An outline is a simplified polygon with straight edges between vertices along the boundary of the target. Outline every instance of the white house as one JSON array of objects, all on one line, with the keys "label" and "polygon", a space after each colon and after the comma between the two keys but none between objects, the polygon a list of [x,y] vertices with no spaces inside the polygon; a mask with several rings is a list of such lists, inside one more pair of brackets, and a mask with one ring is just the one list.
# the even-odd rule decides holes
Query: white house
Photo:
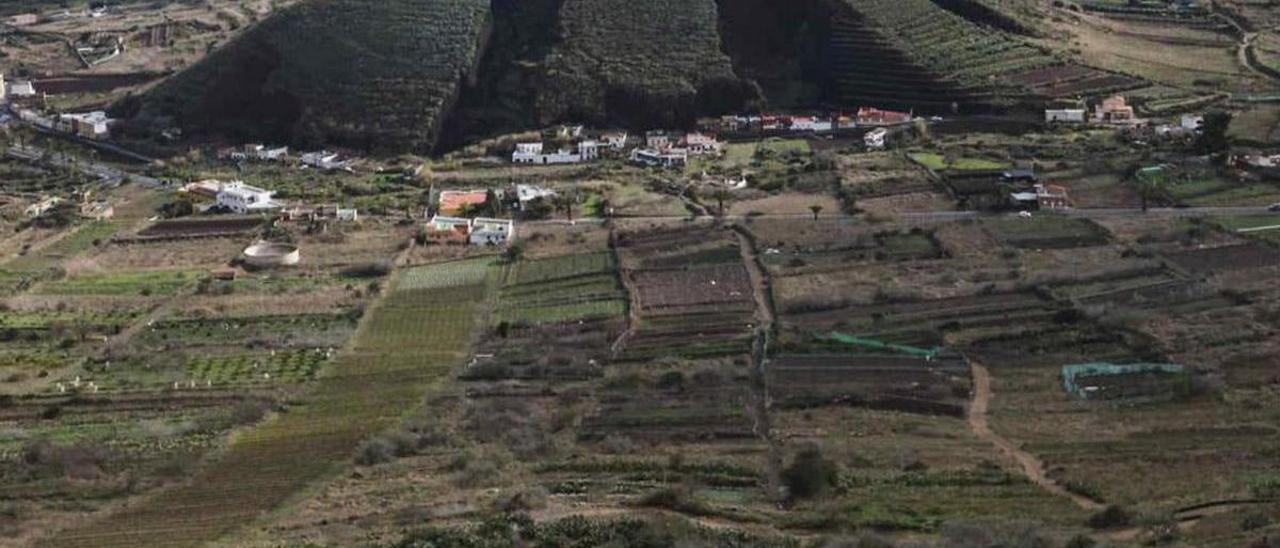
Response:
[{"label": "white house", "polygon": [[665,150],[645,149],[637,149],[633,150],[630,158],[632,163],[645,166],[656,167],[673,167],[682,166],[687,163],[688,155],[688,151],[684,149],[673,149],[669,148]]},{"label": "white house", "polygon": [[580,138],[582,135],[585,127],[581,125],[561,125],[556,130],[556,134],[557,138],[567,140]]},{"label": "white house", "polygon": [[472,245],[504,245],[515,237],[514,221],[509,220],[482,218],[472,220],[469,238]]},{"label": "white house", "polygon": [[888,129],[881,127],[872,130],[864,135],[864,143],[867,148],[873,150],[878,150],[883,149],[887,146]]},{"label": "white house", "polygon": [[24,97],[35,96],[37,92],[32,81],[27,81],[15,80],[9,87],[8,94],[14,97]]},{"label": "white house", "polygon": [[244,184],[238,180],[221,185],[216,196],[217,205],[225,207],[238,214],[244,214],[274,211],[280,209],[283,205],[273,200],[274,192]]},{"label": "white house", "polygon": [[466,242],[472,245],[504,245],[515,238],[515,226],[513,221],[509,220],[485,218],[470,219],[455,217],[434,216],[427,224],[427,237],[437,241],[458,242],[465,238]]},{"label": "white house", "polygon": [[599,159],[600,144],[593,140],[585,140],[577,144],[577,152],[570,149],[560,149],[554,152],[547,152],[542,143],[518,143],[512,155],[512,163],[535,164],[541,164],[545,165],[554,164],[577,163]]},{"label": "white house", "polygon": [[251,158],[262,161],[277,161],[282,159],[287,155],[289,150],[287,146],[274,148],[270,148],[261,144],[250,144],[244,146],[244,151],[239,153],[234,152],[230,155],[234,159],[246,159]]},{"label": "white house", "polygon": [[669,147],[673,144],[671,138],[665,131],[657,130],[646,132],[645,140],[645,144],[647,148],[655,150],[661,150]]},{"label": "white house", "polygon": [[832,131],[833,127],[831,120],[810,116],[799,116],[791,118],[791,123],[790,128],[793,131],[808,132],[828,132]]},{"label": "white house", "polygon": [[29,206],[25,210],[25,214],[30,217],[39,217],[63,201],[58,197],[51,197]]},{"label": "white house", "polygon": [[1047,109],[1045,112],[1045,122],[1050,124],[1055,123],[1067,123],[1071,124],[1082,123],[1086,122],[1086,111],[1083,109]]},{"label": "white house", "polygon": [[1202,129],[1204,122],[1204,117],[1201,115],[1186,114],[1181,117],[1180,128],[1189,132],[1195,132]]},{"label": "white house", "polygon": [[614,150],[621,150],[625,148],[628,140],[628,133],[624,131],[614,131],[612,132],[606,132],[601,135],[601,140],[605,146]]},{"label": "white house", "polygon": [[339,154],[326,151],[303,153],[300,160],[304,165],[318,168],[330,171],[348,168],[348,162],[339,160]]},{"label": "white house", "polygon": [[525,184],[516,184],[516,191],[517,199],[522,207],[531,201],[540,198],[547,199],[555,196],[557,194],[552,190],[537,186]]},{"label": "white house", "polygon": [[116,122],[108,117],[104,111],[92,111],[94,112],[65,114],[59,115],[59,130],[89,139],[107,139],[110,135],[110,126]]},{"label": "white house", "polygon": [[685,147],[690,155],[696,155],[719,154],[722,149],[722,144],[712,135],[699,132],[690,132],[685,135],[684,142]]}]

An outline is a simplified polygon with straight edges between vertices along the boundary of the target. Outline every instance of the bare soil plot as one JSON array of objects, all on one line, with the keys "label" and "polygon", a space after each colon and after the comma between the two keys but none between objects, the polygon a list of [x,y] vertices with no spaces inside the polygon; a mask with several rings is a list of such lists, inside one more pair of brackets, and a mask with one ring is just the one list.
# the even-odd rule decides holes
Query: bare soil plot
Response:
[{"label": "bare soil plot", "polygon": [[969,392],[967,364],[962,360],[930,361],[914,357],[886,355],[782,355],[770,361],[769,376],[771,394],[780,406],[805,408],[829,405],[845,405],[958,417],[963,416]]},{"label": "bare soil plot", "polygon": [[206,241],[195,242],[183,240],[124,244],[105,246],[78,264],[79,268],[85,270],[213,268],[227,264],[238,257],[247,244],[247,240],[237,239],[215,239]]}]

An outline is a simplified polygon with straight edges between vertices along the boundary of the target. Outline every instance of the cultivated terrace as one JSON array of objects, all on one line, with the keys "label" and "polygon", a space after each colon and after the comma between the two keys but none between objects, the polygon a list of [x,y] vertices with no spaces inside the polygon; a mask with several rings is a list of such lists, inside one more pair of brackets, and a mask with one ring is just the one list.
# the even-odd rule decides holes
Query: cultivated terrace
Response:
[{"label": "cultivated terrace", "polygon": [[300,2],[22,2],[0,5],[0,12],[0,454],[0,546],[93,547],[880,547],[1280,546],[1280,67],[1275,12],[1256,2],[799,0],[789,12],[758,0],[670,1],[329,0]]}]

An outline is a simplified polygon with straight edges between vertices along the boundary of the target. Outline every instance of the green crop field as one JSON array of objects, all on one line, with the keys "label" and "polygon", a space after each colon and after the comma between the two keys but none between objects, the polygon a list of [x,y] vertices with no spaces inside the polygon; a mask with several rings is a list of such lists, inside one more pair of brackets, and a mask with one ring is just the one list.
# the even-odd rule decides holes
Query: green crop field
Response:
[{"label": "green crop field", "polygon": [[105,241],[118,231],[120,227],[117,223],[110,221],[94,221],[79,226],[54,243],[36,253],[32,253],[15,259],[6,265],[7,269],[22,271],[33,271],[53,267],[58,260],[73,256]]},{"label": "green crop field", "polygon": [[127,271],[107,274],[91,274],[75,276],[41,285],[36,291],[41,294],[54,295],[172,295],[192,284],[200,277],[201,273],[193,271]]},{"label": "green crop field", "polygon": [[[402,273],[409,282],[395,285],[366,317],[349,349],[320,371],[311,391],[296,399],[289,411],[234,435],[224,454],[201,469],[190,482],[89,524],[66,530],[47,541],[47,546],[72,547],[196,546],[211,542],[253,522],[317,480],[333,474],[346,465],[359,441],[391,425],[445,377],[467,352],[490,278],[485,275],[453,277],[457,263],[413,268]],[[412,280],[432,280],[425,288]],[[440,280],[459,279],[454,285]]]},{"label": "green crop field", "polygon": [[538,323],[619,316],[625,314],[627,309],[627,297],[617,277],[615,261],[610,253],[600,252],[526,261],[522,261],[506,269],[494,321],[514,323]]},{"label": "green crop field", "polygon": [[1030,249],[1037,248],[1081,247],[1105,244],[1109,236],[1106,230],[1090,220],[1043,213],[1029,218],[1007,217],[986,222],[986,226],[1001,241],[1014,247]]},{"label": "green crop field", "polygon": [[1249,216],[1239,216],[1214,219],[1215,223],[1224,228],[1231,231],[1246,230],[1240,234],[1250,238],[1280,244],[1280,215],[1251,215]]},{"label": "green crop field", "polygon": [[1004,169],[1010,167],[1010,163],[980,158],[958,158],[949,164],[944,155],[935,153],[923,153],[909,153],[910,158],[916,162],[932,170],[939,171],[948,169],[963,170],[987,170]]},{"label": "green crop field", "polygon": [[433,289],[481,284],[490,274],[492,260],[484,258],[443,263],[427,268],[416,268],[410,269],[401,274],[396,286],[397,291],[408,291],[426,289]]},{"label": "green crop field", "polygon": [[206,355],[194,357],[187,362],[186,369],[191,379],[199,385],[209,383],[214,385],[235,384],[268,384],[274,382],[297,382],[310,379],[327,358],[326,351],[306,350],[273,353],[265,355]]}]

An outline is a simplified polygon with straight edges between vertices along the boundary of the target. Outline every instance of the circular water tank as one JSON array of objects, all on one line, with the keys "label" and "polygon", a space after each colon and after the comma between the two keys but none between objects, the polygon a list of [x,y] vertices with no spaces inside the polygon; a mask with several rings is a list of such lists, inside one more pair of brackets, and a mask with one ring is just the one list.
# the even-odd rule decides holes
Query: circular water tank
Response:
[{"label": "circular water tank", "polygon": [[243,252],[245,264],[255,267],[264,268],[297,265],[300,261],[300,255],[298,245],[283,243],[260,242],[246,248]]}]

